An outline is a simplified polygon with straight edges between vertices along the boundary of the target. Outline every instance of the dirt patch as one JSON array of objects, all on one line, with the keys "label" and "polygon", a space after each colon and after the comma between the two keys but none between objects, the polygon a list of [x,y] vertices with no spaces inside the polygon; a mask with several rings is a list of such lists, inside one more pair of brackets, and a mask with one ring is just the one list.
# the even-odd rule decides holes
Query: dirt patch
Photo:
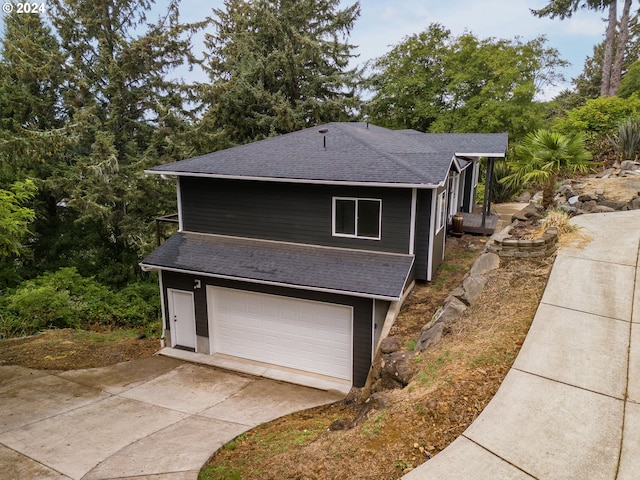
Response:
[{"label": "dirt patch", "polygon": [[[364,419],[353,429],[343,429],[362,411],[363,405],[357,401],[357,396],[333,405],[298,413],[261,426],[241,436],[214,456],[209,467],[203,472],[202,479],[330,479],[363,478],[374,480],[396,479],[442,450],[464,431],[493,397],[516,357],[529,328],[543,292],[553,259],[502,260],[500,269],[490,273],[480,300],[457,320],[436,347],[412,358],[414,378],[406,388],[375,393]],[[457,286],[478,253],[470,244],[480,242],[476,236],[447,240],[447,254],[443,267],[432,284],[419,284],[409,298],[392,330],[392,334],[403,338],[407,345],[417,338],[421,328],[435,312],[446,295]]]},{"label": "dirt patch", "polygon": [[160,347],[159,338],[146,338],[138,339],[138,334],[133,331],[116,330],[104,332],[97,332],[67,329],[48,330],[34,336],[0,341],[0,365],[19,365],[30,368],[46,370],[69,370],[100,367],[153,355]]},{"label": "dirt patch", "polygon": [[596,178],[584,178],[579,180],[575,185],[581,185],[584,187],[579,192],[592,194],[597,190],[602,190],[604,197],[610,200],[628,201],[634,197],[640,195],[640,176],[632,176],[628,177]]}]

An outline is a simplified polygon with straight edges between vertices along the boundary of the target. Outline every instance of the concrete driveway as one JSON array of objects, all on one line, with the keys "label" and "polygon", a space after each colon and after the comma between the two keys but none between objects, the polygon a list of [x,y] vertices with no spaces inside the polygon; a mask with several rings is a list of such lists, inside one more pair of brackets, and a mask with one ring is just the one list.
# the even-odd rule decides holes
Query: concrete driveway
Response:
[{"label": "concrete driveway", "polygon": [[196,479],[199,470],[215,450],[241,433],[257,425],[292,412],[340,400],[337,394],[184,362],[176,359],[156,356],[102,368],[60,372],[39,371],[15,366],[0,366],[0,470],[2,478],[31,480],[38,479],[81,479],[92,480],[121,478],[177,480]]}]

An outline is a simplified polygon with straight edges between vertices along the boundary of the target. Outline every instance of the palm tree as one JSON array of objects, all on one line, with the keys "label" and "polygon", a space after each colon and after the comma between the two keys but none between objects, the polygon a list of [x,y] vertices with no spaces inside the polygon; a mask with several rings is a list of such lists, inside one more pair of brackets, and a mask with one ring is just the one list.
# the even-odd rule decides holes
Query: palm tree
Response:
[{"label": "palm tree", "polygon": [[543,206],[547,209],[552,206],[558,175],[565,174],[586,173],[596,163],[591,161],[592,155],[586,150],[584,134],[580,133],[570,136],[542,129],[527,135],[521,144],[517,146],[515,151],[518,161],[507,162],[513,173],[500,181],[508,185],[519,182],[543,185]]}]

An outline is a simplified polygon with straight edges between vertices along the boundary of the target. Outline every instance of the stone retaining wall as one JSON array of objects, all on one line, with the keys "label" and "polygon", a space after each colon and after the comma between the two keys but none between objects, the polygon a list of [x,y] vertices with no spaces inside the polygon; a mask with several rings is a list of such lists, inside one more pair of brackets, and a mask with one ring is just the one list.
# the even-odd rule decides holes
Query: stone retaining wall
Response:
[{"label": "stone retaining wall", "polygon": [[540,257],[548,256],[556,250],[558,235],[557,229],[550,226],[540,238],[529,240],[506,238],[503,236],[497,236],[491,241],[487,247],[487,251],[498,254],[501,257],[513,257],[517,258]]}]

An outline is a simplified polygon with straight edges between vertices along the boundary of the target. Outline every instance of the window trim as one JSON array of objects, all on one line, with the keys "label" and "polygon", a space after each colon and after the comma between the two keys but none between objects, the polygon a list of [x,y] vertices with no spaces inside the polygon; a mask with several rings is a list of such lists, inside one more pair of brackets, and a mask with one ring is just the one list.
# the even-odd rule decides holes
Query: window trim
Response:
[{"label": "window trim", "polygon": [[436,195],[436,219],[435,217],[436,225],[435,232],[438,233],[445,227],[446,223],[446,214],[447,210],[446,205],[446,189]]},{"label": "window trim", "polygon": [[[381,240],[382,230],[382,199],[362,197],[352,197],[334,196],[332,199],[332,237],[353,238],[369,240]],[[369,201],[378,202],[379,206],[378,213],[378,234],[376,237],[372,236],[363,236],[358,234],[358,218],[359,202],[361,201]],[[355,201],[355,234],[348,234],[336,232],[336,201],[341,200]]]}]

